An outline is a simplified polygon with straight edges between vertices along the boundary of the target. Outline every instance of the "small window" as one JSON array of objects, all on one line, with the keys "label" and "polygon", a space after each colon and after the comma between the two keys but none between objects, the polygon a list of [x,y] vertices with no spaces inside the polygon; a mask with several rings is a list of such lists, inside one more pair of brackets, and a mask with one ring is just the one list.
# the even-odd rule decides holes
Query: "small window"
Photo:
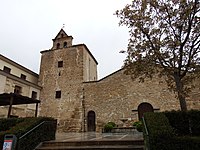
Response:
[{"label": "small window", "polygon": [[58,50],[60,47],[60,43],[57,43],[57,46],[56,46]]},{"label": "small window", "polygon": [[63,67],[63,61],[58,61],[58,67]]},{"label": "small window", "polygon": [[21,94],[22,92],[22,87],[16,85],[14,91],[15,94]]},{"label": "small window", "polygon": [[11,69],[5,66],[4,65],[3,71],[7,73],[10,73]]},{"label": "small window", "polygon": [[37,99],[37,92],[33,91],[32,90],[32,94],[31,98],[33,99]]},{"label": "small window", "polygon": [[14,115],[10,115],[10,118],[18,118],[20,116]]},{"label": "small window", "polygon": [[67,46],[67,42],[64,42],[63,47],[66,48]]},{"label": "small window", "polygon": [[21,73],[21,78],[25,80],[26,80],[26,75],[22,74]]},{"label": "small window", "polygon": [[56,95],[55,98],[61,98],[61,91],[56,91]]}]

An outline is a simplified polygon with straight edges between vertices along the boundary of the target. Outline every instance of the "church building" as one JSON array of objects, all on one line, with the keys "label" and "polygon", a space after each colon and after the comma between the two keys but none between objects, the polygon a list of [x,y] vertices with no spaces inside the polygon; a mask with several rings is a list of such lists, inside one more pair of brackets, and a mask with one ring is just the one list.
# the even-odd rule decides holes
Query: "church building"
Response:
[{"label": "church building", "polygon": [[[104,125],[110,121],[115,122],[118,126],[122,125],[122,120],[126,118],[128,127],[131,122],[136,121],[142,117],[144,112],[168,111],[173,110],[180,110],[180,106],[179,102],[176,98],[174,93],[169,91],[164,79],[155,76],[152,80],[148,79],[145,82],[141,83],[136,80],[133,81],[130,76],[124,74],[124,69],[121,69],[99,80],[98,79],[97,68],[98,62],[85,44],[81,44],[73,45],[73,37],[66,34],[66,33],[62,28],[53,40],[53,44],[52,49],[41,51],[41,60],[40,69],[37,86],[40,94],[39,98],[41,102],[39,106],[39,115],[51,117],[58,119],[58,131],[67,132],[79,132],[96,131],[101,132]],[[197,88],[192,91],[189,97],[187,97],[187,103],[188,109],[200,109],[200,93],[198,89],[200,86],[197,80]]]},{"label": "church building", "polygon": [[[155,77],[154,79],[145,81],[144,83],[140,83],[137,81],[133,81],[130,76],[124,74],[124,70],[121,69],[100,80],[97,79],[97,61],[89,50],[85,44],[72,45],[73,37],[67,35],[62,28],[53,41],[53,47],[49,50],[42,51],[39,79],[39,84],[42,88],[40,96],[41,102],[41,109],[40,116],[50,116],[58,119],[58,129],[66,131],[100,131],[106,122],[112,121],[118,124],[122,124],[121,119],[126,118],[130,121],[135,121],[142,117],[143,113],[146,111],[157,111],[176,110],[180,109],[179,101],[175,97],[174,93],[169,91],[164,80],[159,79]],[[200,109],[199,99],[193,97],[194,102],[189,98],[187,103],[189,109]],[[200,94],[197,91],[196,96]]]}]

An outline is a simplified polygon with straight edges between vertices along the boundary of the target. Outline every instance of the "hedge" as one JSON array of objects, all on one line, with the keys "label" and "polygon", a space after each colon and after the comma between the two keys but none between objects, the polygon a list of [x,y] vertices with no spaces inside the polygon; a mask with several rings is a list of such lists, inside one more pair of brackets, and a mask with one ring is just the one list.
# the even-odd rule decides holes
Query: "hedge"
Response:
[{"label": "hedge", "polygon": [[[199,137],[184,136],[180,137],[176,137],[172,138],[170,142],[171,142],[171,146],[173,147],[173,149],[174,150],[200,150],[200,137]],[[169,150],[171,150],[172,149],[171,147],[168,147]]]},{"label": "hedge", "polygon": [[[150,147],[150,150],[165,150],[165,145],[169,145],[170,143],[170,138],[174,136],[174,132],[171,126],[170,125],[168,120],[166,116],[162,113],[145,113],[144,116],[145,123],[147,127],[148,133],[148,135],[144,132],[145,145],[146,147]],[[143,127],[143,131],[145,131],[145,126]]]},{"label": "hedge", "polygon": [[[196,134],[199,132],[199,111],[190,111],[188,112],[177,112],[155,113],[145,113],[144,116],[144,121],[146,125],[149,135],[147,135],[144,131],[145,146],[148,147],[148,150],[199,150],[200,148],[200,136],[191,136],[191,134],[188,135],[189,129]],[[180,132],[184,129],[188,130],[182,133]],[[190,122],[187,124],[189,118]],[[183,127],[181,127],[181,122],[182,124]],[[192,128],[187,128],[189,126]],[[143,130],[145,131],[145,126]],[[172,127],[171,125],[172,122]]]},{"label": "hedge", "polygon": [[3,118],[1,119],[0,120],[0,131],[4,131],[8,130],[12,127],[16,125],[18,123],[23,121],[23,118],[20,119],[16,118],[11,118],[5,119],[7,118]]},{"label": "hedge", "polygon": [[175,130],[177,135],[181,136],[188,135],[196,136],[200,136],[200,111],[195,110],[191,110],[187,112],[186,112],[177,111],[165,112],[165,114],[169,120],[170,124]]},{"label": "hedge", "polygon": [[[24,120],[19,122],[17,121],[16,120],[17,124],[8,130],[4,131],[0,133],[0,147],[4,146],[3,145],[4,135],[7,134],[14,134],[17,138],[17,144],[18,150],[31,150],[35,148],[40,142],[47,140],[51,140],[55,139],[56,125],[56,120],[55,120],[52,118],[43,117],[40,117],[36,118],[22,118],[24,119],[19,118],[19,120]],[[37,130],[33,130],[35,131],[28,134],[27,134],[25,138],[19,138],[21,137],[30,130],[34,128],[36,126],[45,121],[52,122],[49,124],[45,124],[38,127]]]},{"label": "hedge", "polygon": [[194,110],[192,110],[188,112],[188,117],[190,120],[190,122],[191,132],[193,136],[200,136],[200,111]]}]

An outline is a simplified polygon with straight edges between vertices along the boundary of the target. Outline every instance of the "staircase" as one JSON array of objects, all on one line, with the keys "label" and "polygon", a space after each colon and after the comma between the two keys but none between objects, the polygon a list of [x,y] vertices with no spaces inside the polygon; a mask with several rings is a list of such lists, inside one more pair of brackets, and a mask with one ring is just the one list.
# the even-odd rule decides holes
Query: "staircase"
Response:
[{"label": "staircase", "polygon": [[144,150],[144,141],[142,140],[127,140],[111,139],[105,140],[91,140],[81,141],[83,140],[77,141],[78,140],[70,141],[48,141],[44,142],[37,147],[36,150],[108,150],[106,149],[115,150]]}]

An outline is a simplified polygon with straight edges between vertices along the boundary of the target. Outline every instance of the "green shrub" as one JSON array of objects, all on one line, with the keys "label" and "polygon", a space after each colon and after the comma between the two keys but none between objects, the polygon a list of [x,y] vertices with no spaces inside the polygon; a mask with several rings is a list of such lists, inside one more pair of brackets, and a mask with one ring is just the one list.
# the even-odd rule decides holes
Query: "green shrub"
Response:
[{"label": "green shrub", "polygon": [[[37,124],[34,120],[32,123],[34,124],[34,128],[39,123],[43,123],[41,122],[46,121],[43,125],[39,126],[35,131],[31,133],[20,141],[19,143],[18,141],[18,150],[30,150],[34,148],[41,142],[50,140],[54,140],[55,138],[56,126],[57,124],[55,120],[52,120],[52,118],[39,118],[39,121],[38,119]],[[32,125],[32,128],[29,128],[29,130],[32,129],[33,127]],[[51,122],[46,122],[49,121]],[[52,122],[54,121],[55,123]]]},{"label": "green shrub", "polygon": [[107,124],[114,126],[113,127],[113,128],[117,126],[116,125],[114,122],[108,122]]},{"label": "green shrub", "polygon": [[114,127],[110,124],[106,124],[104,127],[104,132],[111,132],[111,131],[113,128]]},{"label": "green shrub", "polygon": [[16,125],[18,123],[23,121],[23,119],[21,118],[11,118],[5,119],[7,118],[4,118],[0,119],[0,131],[4,131],[8,130],[12,127]]},{"label": "green shrub", "polygon": [[116,124],[113,122],[108,122],[104,127],[104,131],[102,132],[111,132],[111,131],[115,126],[116,128]]},{"label": "green shrub", "polygon": [[166,117],[169,119],[170,124],[175,130],[177,135],[180,136],[185,136],[189,135],[196,136],[200,136],[200,111],[195,110],[191,110],[186,112],[177,111],[165,112]]},{"label": "green shrub", "polygon": [[173,145],[176,149],[177,150],[200,150],[200,137],[182,136],[184,137],[176,137],[172,138],[171,143],[173,143]]},{"label": "green shrub", "polygon": [[[187,117],[189,122],[186,126],[190,126],[193,129],[199,129],[199,112],[196,114],[196,111],[182,112],[176,112],[172,111],[174,112],[158,113],[146,113],[144,114],[144,118],[147,128],[148,134],[148,136],[146,132],[144,132],[145,146],[149,148],[147,149],[154,150],[199,150],[200,148],[200,136],[194,137],[185,135],[183,136],[176,136],[178,135],[184,135],[182,134],[183,133],[178,134],[177,133],[181,131],[182,129],[187,127],[181,127],[180,126],[180,122],[185,122],[187,122]],[[180,119],[179,123],[175,118]],[[170,124],[171,122],[174,126],[173,128]],[[198,125],[194,126],[197,122]],[[175,129],[176,126],[179,129]],[[185,132],[184,133],[188,133],[189,131]],[[174,124],[176,123],[176,121],[178,125]],[[174,130],[174,128],[176,132],[175,134]],[[186,125],[184,123],[183,126],[184,126]],[[168,120],[168,116],[170,120]]]},{"label": "green shrub", "polygon": [[143,130],[143,126],[142,121],[137,121],[133,123],[133,126],[138,130],[136,131],[142,132]]},{"label": "green shrub", "polygon": [[[1,132],[0,133],[0,147],[2,147],[5,133],[6,134],[15,134],[18,139],[18,150],[31,150],[35,148],[39,143],[45,140],[51,140],[55,139],[56,124],[56,120],[55,120],[52,118],[43,117],[39,117],[37,118],[17,118],[16,125],[11,128],[8,130]],[[40,126],[32,132],[26,135],[26,137],[20,139],[20,137],[39,124],[44,121],[48,121],[55,122],[54,124],[52,123],[48,125],[44,125]]]},{"label": "green shrub", "polygon": [[173,111],[169,112],[165,112],[165,114],[169,121],[170,125],[174,128],[177,135],[181,136],[185,135],[189,135],[190,134],[189,127],[189,123],[188,116],[186,112],[178,111]]},{"label": "green shrub", "polygon": [[139,122],[140,121],[137,121],[133,123],[133,126],[136,127]]},{"label": "green shrub", "polygon": [[167,145],[171,145],[170,143],[171,139],[174,135],[174,133],[172,127],[171,127],[167,118],[163,113],[145,113],[144,115],[144,119],[147,127],[148,133],[149,134],[148,136],[145,132],[144,135],[145,143],[146,147],[149,147],[150,144],[150,150],[163,150],[166,144]]},{"label": "green shrub", "polygon": [[188,111],[189,125],[190,126],[189,130],[192,130],[190,131],[193,136],[200,136],[200,111],[194,110],[190,110],[192,111]]}]

